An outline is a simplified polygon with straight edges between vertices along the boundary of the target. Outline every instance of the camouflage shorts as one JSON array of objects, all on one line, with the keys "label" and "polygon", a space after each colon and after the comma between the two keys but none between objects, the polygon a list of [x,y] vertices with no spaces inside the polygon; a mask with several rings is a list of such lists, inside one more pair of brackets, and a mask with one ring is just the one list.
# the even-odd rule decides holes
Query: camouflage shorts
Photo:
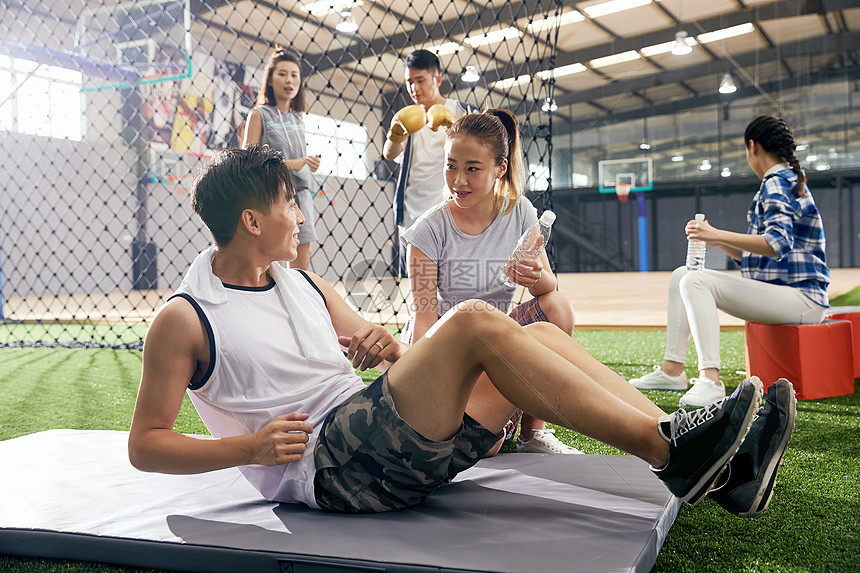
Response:
[{"label": "camouflage shorts", "polygon": [[317,471],[314,480],[316,502],[326,511],[345,513],[383,512],[402,509],[420,504],[437,488],[460,472],[474,465],[501,438],[465,414],[460,430],[452,439],[442,442],[432,441],[422,436],[398,416],[388,388],[387,378],[385,373],[372,384],[330,412],[322,426],[314,452]]}]

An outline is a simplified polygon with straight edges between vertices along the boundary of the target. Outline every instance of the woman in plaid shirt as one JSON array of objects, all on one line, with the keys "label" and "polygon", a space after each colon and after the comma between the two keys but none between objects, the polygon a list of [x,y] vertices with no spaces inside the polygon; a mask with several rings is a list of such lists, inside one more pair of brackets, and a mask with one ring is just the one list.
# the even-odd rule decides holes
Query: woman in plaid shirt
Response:
[{"label": "woman in plaid shirt", "polygon": [[821,219],[795,153],[796,145],[790,128],[785,120],[761,115],[746,127],[744,139],[748,165],[762,181],[746,216],[749,223],[747,233],[738,233],[715,228],[706,221],[689,221],[684,229],[689,239],[704,241],[710,246],[717,246],[741,265],[742,277],[712,270],[690,271],[683,267],[674,270],[670,284],[667,325],[667,341],[663,364],[651,373],[629,381],[637,388],[687,390],[687,380],[683,368],[689,338],[692,333],[699,360],[699,377],[689,381],[694,385],[680,399],[681,407],[698,407],[713,403],[725,396],[725,386],[719,379],[719,327],[717,309],[748,321],[770,324],[812,324],[821,322],[829,305],[827,287],[830,281],[825,254],[825,237]]}]

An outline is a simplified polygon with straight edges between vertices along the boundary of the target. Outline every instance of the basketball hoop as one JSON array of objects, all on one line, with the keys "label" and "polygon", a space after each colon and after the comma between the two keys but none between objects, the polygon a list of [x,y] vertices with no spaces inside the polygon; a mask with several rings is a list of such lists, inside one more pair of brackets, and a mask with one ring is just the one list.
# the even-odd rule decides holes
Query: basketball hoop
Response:
[{"label": "basketball hoop", "polygon": [[628,200],[629,195],[631,188],[631,184],[627,183],[618,183],[616,186],[616,193],[619,201],[624,202]]}]

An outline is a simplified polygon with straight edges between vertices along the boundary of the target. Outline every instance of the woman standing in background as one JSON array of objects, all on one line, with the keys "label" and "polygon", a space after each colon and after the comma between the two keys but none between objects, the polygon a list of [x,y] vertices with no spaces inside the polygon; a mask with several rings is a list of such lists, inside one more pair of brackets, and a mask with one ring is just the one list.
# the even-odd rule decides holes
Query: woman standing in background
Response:
[{"label": "woman standing in background", "polygon": [[244,148],[254,145],[267,145],[282,152],[296,192],[296,201],[306,221],[299,228],[299,241],[298,256],[290,263],[290,267],[310,270],[311,256],[311,244],[317,241],[314,225],[315,214],[310,186],[311,173],[316,172],[320,164],[320,155],[308,155],[303,122],[301,116],[306,110],[305,94],[299,56],[287,50],[276,46],[267,63],[261,87],[257,97],[257,105],[251,111],[247,119],[243,143]]}]

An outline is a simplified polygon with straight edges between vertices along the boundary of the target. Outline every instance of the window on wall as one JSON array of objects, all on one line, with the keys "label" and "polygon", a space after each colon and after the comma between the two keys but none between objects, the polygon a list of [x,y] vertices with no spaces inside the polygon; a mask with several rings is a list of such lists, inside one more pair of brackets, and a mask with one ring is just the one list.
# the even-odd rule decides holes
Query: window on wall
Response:
[{"label": "window on wall", "polygon": [[[5,101],[0,108],[0,130],[78,141],[82,140],[83,130],[82,124],[83,114],[81,95],[82,76],[80,72],[53,66],[43,65],[27,60],[0,56],[0,95]],[[15,87],[15,92],[6,99]]]},{"label": "window on wall", "polygon": [[320,154],[321,162],[318,172],[321,176],[332,175],[337,177],[357,179],[362,180],[368,177],[367,161],[365,156],[368,143],[368,136],[366,128],[357,124],[345,121],[337,121],[331,118],[306,113],[304,117],[307,146],[309,154]]}]

